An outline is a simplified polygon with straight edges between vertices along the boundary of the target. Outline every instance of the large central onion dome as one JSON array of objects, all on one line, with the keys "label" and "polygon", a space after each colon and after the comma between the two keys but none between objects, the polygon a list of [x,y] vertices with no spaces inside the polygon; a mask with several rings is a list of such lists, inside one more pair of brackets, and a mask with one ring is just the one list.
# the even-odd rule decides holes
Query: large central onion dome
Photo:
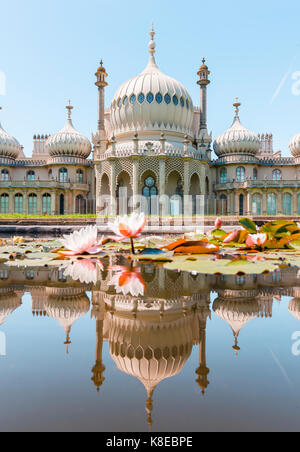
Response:
[{"label": "large central onion dome", "polygon": [[192,100],[188,92],[180,82],[162,73],[156,64],[154,54],[155,54],[154,29],[150,32],[151,40],[149,45],[150,53],[150,60],[145,70],[139,75],[126,82],[118,89],[113,98],[111,106],[111,117],[112,129],[116,135],[128,132],[155,130],[161,130],[182,133],[192,135],[193,114],[194,110]]},{"label": "large central onion dome", "polygon": [[66,107],[68,111],[68,118],[65,127],[59,132],[50,136],[46,142],[46,148],[48,151],[50,156],[54,157],[63,156],[70,156],[75,157],[86,158],[90,155],[91,151],[91,144],[87,137],[82,135],[74,128],[71,117],[71,113],[73,108],[70,104]]},{"label": "large central onion dome", "polygon": [[[11,159],[16,159],[18,156],[21,150],[21,146],[17,140],[13,137],[8,134],[2,127],[1,122],[0,125],[0,157],[7,157]],[[0,110],[2,110],[1,106]]]},{"label": "large central onion dome", "polygon": [[233,124],[229,129],[219,136],[216,139],[214,143],[214,150],[217,156],[220,157],[232,154],[246,154],[255,155],[259,152],[260,146],[260,141],[258,135],[250,131],[243,126],[240,121],[239,114],[239,108],[241,105],[238,101],[234,104],[233,104],[236,109],[236,113]]}]

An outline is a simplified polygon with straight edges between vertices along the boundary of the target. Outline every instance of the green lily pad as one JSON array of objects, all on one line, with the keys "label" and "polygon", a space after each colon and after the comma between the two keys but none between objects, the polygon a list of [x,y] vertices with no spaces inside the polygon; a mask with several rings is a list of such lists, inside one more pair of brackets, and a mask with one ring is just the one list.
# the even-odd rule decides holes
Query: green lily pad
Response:
[{"label": "green lily pad", "polygon": [[222,274],[226,275],[249,274],[260,274],[266,272],[271,272],[277,270],[280,262],[276,261],[259,261],[253,262],[246,260],[215,259],[213,257],[201,256],[194,256],[191,258],[187,258],[183,256],[174,256],[172,262],[164,264],[164,268],[168,270],[177,270],[189,272],[195,272],[203,274]]}]

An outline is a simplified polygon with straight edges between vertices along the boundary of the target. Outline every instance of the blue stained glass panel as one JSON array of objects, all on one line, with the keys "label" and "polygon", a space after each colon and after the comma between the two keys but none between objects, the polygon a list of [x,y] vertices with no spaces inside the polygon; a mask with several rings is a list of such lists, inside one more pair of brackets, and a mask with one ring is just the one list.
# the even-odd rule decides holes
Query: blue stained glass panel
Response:
[{"label": "blue stained glass panel", "polygon": [[133,104],[136,102],[136,95],[133,94],[130,98],[130,103]]},{"label": "blue stained glass panel", "polygon": [[159,93],[157,94],[156,95],[156,102],[159,104],[161,104],[163,100],[163,98],[161,94]]},{"label": "blue stained glass panel", "polygon": [[183,97],[181,97],[180,102],[181,106],[184,107],[185,106],[185,102]]},{"label": "blue stained glass panel", "polygon": [[147,101],[150,105],[154,100],[154,95],[152,93],[148,93],[147,97]]},{"label": "blue stained glass panel", "polygon": [[170,104],[171,102],[171,98],[169,94],[166,94],[164,100],[165,98],[165,102],[166,104]]},{"label": "blue stained glass panel", "polygon": [[142,92],[141,95],[140,93],[138,97],[138,101],[141,105],[145,100],[145,96]]},{"label": "blue stained glass panel", "polygon": [[177,106],[179,102],[178,99],[179,98],[175,95],[174,97],[173,95],[173,102],[175,106]]}]

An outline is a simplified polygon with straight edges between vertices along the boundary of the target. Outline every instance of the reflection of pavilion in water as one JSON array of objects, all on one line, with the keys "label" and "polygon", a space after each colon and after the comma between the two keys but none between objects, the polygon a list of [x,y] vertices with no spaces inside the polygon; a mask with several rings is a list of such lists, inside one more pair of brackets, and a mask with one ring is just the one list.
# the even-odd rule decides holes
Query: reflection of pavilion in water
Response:
[{"label": "reflection of pavilion in water", "polygon": [[146,283],[145,295],[141,297],[119,294],[109,285],[112,278],[112,271],[99,272],[97,286],[91,286],[71,280],[57,269],[21,270],[6,270],[5,274],[0,270],[0,323],[16,309],[21,306],[23,293],[30,291],[32,298],[32,311],[34,316],[46,316],[56,319],[65,330],[67,349],[70,342],[71,326],[82,316],[88,313],[91,304],[85,292],[92,291],[92,316],[96,321],[96,361],[92,371],[92,380],[99,391],[104,382],[105,366],[103,362],[102,351],[104,341],[108,341],[110,354],[119,370],[140,380],[147,390],[146,408],[148,415],[148,424],[152,426],[153,396],[155,389],[162,381],[177,375],[181,372],[190,356],[194,346],[199,346],[199,366],[196,372],[198,384],[204,396],[209,383],[208,379],[210,371],[206,361],[206,324],[211,315],[210,304],[211,291],[216,292],[218,296],[213,303],[212,309],[214,313],[229,324],[233,331],[235,343],[233,349],[239,351],[238,338],[241,331],[253,318],[271,318],[274,298],[280,301],[281,296],[294,297],[289,306],[289,310],[300,322],[300,286],[296,270],[290,269],[266,275],[230,276],[222,277],[198,275],[165,271],[162,267],[151,265],[144,265],[141,273]]}]

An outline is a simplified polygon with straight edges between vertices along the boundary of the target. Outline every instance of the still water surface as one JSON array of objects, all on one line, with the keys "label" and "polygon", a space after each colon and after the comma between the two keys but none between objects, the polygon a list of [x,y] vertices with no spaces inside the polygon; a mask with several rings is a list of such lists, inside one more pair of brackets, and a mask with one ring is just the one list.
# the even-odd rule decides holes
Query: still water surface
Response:
[{"label": "still water surface", "polygon": [[0,268],[0,349],[5,356],[0,356],[1,405],[0,412],[0,431],[150,431],[174,432],[215,431],[293,431],[300,429],[300,355],[295,332],[300,331],[300,281],[296,269],[286,269],[273,274],[241,277],[231,276],[221,277],[169,272],[156,265],[143,265],[129,284],[109,269],[88,268],[83,266],[70,272],[54,268],[14,269]]}]

